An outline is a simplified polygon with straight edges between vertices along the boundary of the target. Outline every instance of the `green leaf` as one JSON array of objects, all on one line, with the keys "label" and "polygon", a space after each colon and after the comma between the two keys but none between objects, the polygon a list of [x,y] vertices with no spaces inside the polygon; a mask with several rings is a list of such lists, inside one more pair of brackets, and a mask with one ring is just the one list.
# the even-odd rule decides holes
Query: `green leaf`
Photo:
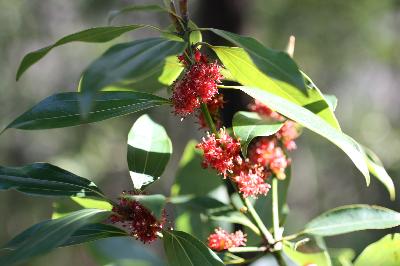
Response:
[{"label": "green leaf", "polygon": [[357,231],[371,229],[383,229],[395,227],[400,225],[400,213],[389,209],[377,206],[363,205],[352,205],[344,206],[327,211],[309,222],[302,233],[323,236],[332,236]]},{"label": "green leaf", "polygon": [[[82,227],[77,230],[62,244],[59,246],[69,246],[94,241],[100,239],[111,237],[116,237],[127,236],[128,234],[124,231],[114,226],[100,223],[94,224],[89,224]],[[20,248],[23,244],[31,238],[40,230],[49,226],[55,220],[46,220],[35,225],[27,229],[20,234],[5,245],[2,249],[9,250],[16,250]]]},{"label": "green leaf", "polygon": [[20,116],[5,128],[13,128],[29,130],[59,128],[73,126],[101,121],[107,119],[120,116],[125,115],[161,105],[169,104],[169,100],[151,94],[136,92],[101,92],[96,94],[94,100],[95,105],[86,118],[83,118],[80,113],[80,101],[82,94],[77,92],[70,92],[66,93],[61,93],[53,95],[45,99],[29,110]]},{"label": "green leaf", "polygon": [[190,140],[186,146],[181,159],[175,181],[171,189],[171,196],[184,195],[191,195],[202,196],[206,195],[213,190],[222,185],[222,179],[215,172],[210,169],[204,169],[201,167],[202,157],[202,152],[195,148],[197,142],[194,140]]},{"label": "green leaf", "polygon": [[14,189],[27,194],[50,196],[64,196],[87,197],[94,197],[103,198],[104,196],[100,189],[91,181],[71,173],[56,166],[46,163],[35,163],[20,167],[4,167],[0,166],[0,190]]},{"label": "green leaf", "polygon": [[330,266],[331,264],[329,260],[329,259],[324,252],[307,253],[303,253],[295,250],[288,246],[288,245],[284,244],[283,249],[284,254],[291,260],[297,264],[300,265],[311,265],[326,266]]},{"label": "green leaf", "polygon": [[332,265],[335,266],[353,266],[353,264],[352,262],[355,257],[355,251],[349,248],[330,248],[329,251],[332,261]]},{"label": "green leaf", "polygon": [[269,136],[274,134],[279,131],[283,124],[279,122],[267,120],[261,117],[257,113],[251,112],[246,112],[240,111],[235,114],[232,121],[233,125],[233,130],[235,134],[240,140],[241,145],[243,154],[246,155],[248,146],[252,140],[256,137],[261,136]]},{"label": "green leaf", "polygon": [[325,94],[322,96],[324,96],[332,111],[335,111],[337,106],[338,100],[336,96],[335,95],[331,95]]},{"label": "green leaf", "polygon": [[240,224],[246,226],[258,235],[260,235],[260,232],[256,225],[250,221],[248,217],[242,213],[237,211],[234,211],[233,209],[227,210],[218,211],[210,212],[208,215],[209,219],[216,221],[225,222],[227,222],[233,224]]},{"label": "green leaf", "polygon": [[34,64],[41,59],[54,48],[71,42],[79,42],[98,43],[107,42],[129,31],[135,30],[141,28],[146,27],[146,25],[128,25],[124,26],[112,26],[91,28],[68,35],[60,39],[53,44],[35,51],[28,53],[23,59],[18,69],[16,79],[18,80],[21,76],[30,66]]},{"label": "green leaf", "polygon": [[[10,251],[0,258],[0,265],[13,265],[27,260],[35,256],[40,255],[62,245],[79,229],[87,225],[100,222],[107,218],[110,213],[111,212],[94,209],[85,209],[70,214],[56,220],[52,220],[33,230],[28,229],[21,233],[23,234],[16,237],[22,241],[17,245],[17,249]],[[24,233],[29,235],[23,235]]]},{"label": "green leaf", "polygon": [[130,5],[118,10],[114,10],[109,13],[108,18],[108,24],[111,24],[112,20],[113,20],[118,16],[122,14],[133,12],[138,12],[142,11],[149,12],[160,12],[171,13],[173,12],[164,7],[154,4],[149,4],[147,5]]},{"label": "green leaf", "polygon": [[104,210],[111,211],[113,207],[108,201],[96,199],[86,198],[71,197],[71,200],[78,204],[83,208],[87,208],[98,209]]},{"label": "green leaf", "polygon": [[166,203],[166,197],[160,194],[154,194],[152,195],[123,195],[123,197],[131,199],[139,202],[145,207],[151,211],[156,217],[158,219],[162,218],[162,213],[165,205]]},{"label": "green leaf", "polygon": [[386,171],[382,163],[376,154],[371,150],[365,147],[363,147],[366,154],[366,160],[370,173],[378,179],[386,188],[389,193],[390,198],[393,202],[394,201],[396,196],[396,192],[394,184],[392,179]]},{"label": "green leaf", "polygon": [[169,265],[180,266],[184,266],[191,265],[195,266],[218,265],[224,265],[218,256],[212,251],[208,248],[200,241],[196,238],[184,232],[180,231],[166,231],[162,231],[164,236],[163,239],[165,252],[168,259]]},{"label": "green leaf", "polygon": [[370,179],[368,168],[365,161],[365,153],[360,145],[350,137],[339,131],[331,126],[327,122],[310,111],[287,100],[270,93],[262,89],[242,86],[233,86],[232,88],[240,89],[247,94],[256,99],[285,116],[320,135],[335,144],[345,152],[364,176],[368,185],[369,185]]},{"label": "green leaf", "polygon": [[307,96],[295,87],[288,83],[272,78],[261,72],[256,64],[252,60],[249,54],[243,48],[221,47],[212,47],[224,65],[230,72],[232,76],[235,80],[243,85],[250,87],[258,87],[270,93],[281,97],[296,104],[304,107],[320,117],[333,127],[340,130],[339,124],[334,114],[325,98],[316,86],[307,85]]},{"label": "green leaf", "polygon": [[263,73],[275,79],[292,85],[306,94],[307,92],[304,79],[297,65],[286,52],[273,50],[265,47],[255,39],[250,37],[238,35],[233,33],[217,29],[208,29],[223,38],[242,48],[250,55],[252,60]]},{"label": "green leaf", "polygon": [[159,179],[161,175],[164,171],[172,153],[172,143],[165,130],[162,126],[156,123],[147,115],[142,115],[134,124],[131,129],[128,136],[128,144],[127,159],[131,177],[135,189],[143,189]]},{"label": "green leaf", "polygon": [[377,266],[396,266],[400,265],[400,234],[397,233],[392,235],[387,235],[378,241],[367,246],[358,257],[355,262],[354,266],[368,266],[372,265]]},{"label": "green leaf", "polygon": [[79,210],[83,208],[98,209],[102,210],[111,211],[113,206],[106,200],[102,199],[85,198],[71,197],[67,198],[59,199],[53,203],[53,208],[52,219],[57,219],[66,215],[72,212]]},{"label": "green leaf", "polygon": [[145,79],[160,71],[165,66],[167,56],[176,55],[183,52],[185,48],[185,42],[175,41],[163,38],[149,38],[126,43],[115,45],[105,52],[101,57],[97,59],[84,71],[80,86],[80,90],[85,93],[92,93],[101,90],[107,86],[118,83],[126,84],[135,83]]}]

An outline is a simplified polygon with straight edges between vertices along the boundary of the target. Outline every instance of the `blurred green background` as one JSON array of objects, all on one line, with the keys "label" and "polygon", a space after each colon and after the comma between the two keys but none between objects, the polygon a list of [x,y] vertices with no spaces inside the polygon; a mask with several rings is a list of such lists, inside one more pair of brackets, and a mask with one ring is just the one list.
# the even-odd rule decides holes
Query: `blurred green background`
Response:
[{"label": "blurred green background", "polygon": [[[380,156],[394,180],[399,195],[400,154],[400,1],[392,0],[327,1],[307,0],[273,0],[215,1],[238,12],[235,26],[241,33],[254,36],[268,46],[277,49],[284,49],[290,35],[296,35],[295,59],[304,71],[309,74],[324,93],[335,94],[339,101],[336,113],[344,131],[371,148]],[[89,27],[105,25],[108,11],[136,3],[157,3],[157,1],[65,0],[0,0],[0,127],[4,128],[11,120],[45,97],[56,92],[75,90],[81,71],[94,59],[114,43],[154,35],[154,32],[140,31],[125,35],[110,43],[99,45],[74,43],[53,51],[25,74],[19,82],[15,82],[15,74],[21,58],[28,52],[45,46],[62,36]],[[0,165],[16,166],[39,161],[50,162],[77,174],[92,179],[109,195],[115,197],[120,191],[130,188],[130,180],[126,162],[126,136],[138,114],[73,128],[40,131],[27,131],[7,130],[0,138]],[[361,203],[381,205],[400,211],[399,199],[391,203],[384,187],[373,178],[370,188],[365,187],[365,181],[346,156],[333,145],[311,133],[306,131],[298,142],[298,150],[293,153],[293,174],[289,197],[291,211],[287,230],[291,232],[301,228],[309,219],[327,209],[346,204]],[[30,197],[11,191],[0,193],[0,246],[29,225],[51,217],[51,199]],[[187,141],[192,138],[199,140],[201,136],[193,119],[180,120],[169,114],[168,106],[150,112],[153,118],[165,126],[174,143],[174,155],[162,179],[151,190],[155,192],[168,194],[178,162]],[[58,249],[25,265],[47,265],[56,261],[58,266],[71,265],[101,265],[82,247]],[[327,239],[331,247],[352,247],[358,252],[371,242],[394,230],[361,232]],[[118,18],[114,24],[145,23],[168,26],[168,17],[158,14],[136,13]],[[192,0],[191,11],[200,22],[215,18],[215,8],[211,1]],[[121,249],[116,242],[98,244],[95,254],[103,253]],[[150,246],[157,256],[164,256],[160,243]],[[133,265],[161,265],[154,257],[150,263],[136,261]],[[225,16],[229,10],[222,10],[221,19]],[[144,252],[135,252],[141,256]]]}]

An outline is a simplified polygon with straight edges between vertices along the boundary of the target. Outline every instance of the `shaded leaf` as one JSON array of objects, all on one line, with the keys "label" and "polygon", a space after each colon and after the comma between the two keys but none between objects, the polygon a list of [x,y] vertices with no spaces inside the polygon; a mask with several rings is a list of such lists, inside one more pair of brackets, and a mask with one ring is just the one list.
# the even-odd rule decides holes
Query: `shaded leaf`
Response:
[{"label": "shaded leaf", "polygon": [[20,240],[11,240],[18,243],[17,249],[10,251],[0,258],[0,265],[12,265],[20,263],[33,257],[47,252],[62,245],[79,229],[89,224],[100,222],[107,218],[110,213],[111,212],[94,209],[85,209],[67,215],[58,219],[49,221],[39,226],[36,225],[34,229],[28,229],[23,232],[17,238]]},{"label": "shaded leaf", "polygon": [[400,213],[389,209],[377,206],[363,205],[349,205],[336,208],[328,211],[315,218],[308,223],[302,233],[323,236],[332,236],[357,231],[371,229],[384,229],[399,226],[400,224]]},{"label": "shaded leaf", "polygon": [[125,26],[115,26],[99,27],[88,29],[71,34],[64,37],[58,40],[58,41],[51,45],[29,53],[24,57],[18,69],[16,79],[18,80],[21,76],[30,66],[34,64],[41,59],[54,48],[71,42],[78,42],[99,43],[106,42],[118,37],[124,33],[141,28],[146,27],[145,25],[129,25]]},{"label": "shaded leaf", "polygon": [[51,196],[64,196],[87,197],[98,197],[103,198],[104,196],[100,189],[91,181],[89,180],[71,173],[56,166],[46,163],[35,163],[20,167],[4,167],[0,166],[0,190],[14,189],[24,193],[36,195]]},{"label": "shaded leaf", "polygon": [[163,231],[163,239],[165,252],[167,256],[170,265],[179,266],[184,266],[191,265],[195,266],[218,265],[224,265],[218,256],[200,241],[191,235],[181,231]]},{"label": "shaded leaf", "polygon": [[128,144],[127,159],[131,177],[135,189],[143,189],[155,181],[159,179],[165,168],[169,160],[172,153],[172,143],[165,130],[164,127],[156,123],[147,115],[143,115],[137,119],[130,131],[128,137]]},{"label": "shaded leaf", "polygon": [[278,132],[283,125],[283,123],[272,121],[267,120],[254,112],[248,112],[240,111],[235,114],[232,121],[233,125],[233,130],[235,134],[240,140],[243,155],[246,155],[248,146],[252,140],[256,137],[261,136],[269,136],[274,134]]},{"label": "shaded leaf", "polygon": [[45,99],[13,121],[7,128],[13,128],[29,130],[44,129],[59,128],[91,123],[140,111],[153,107],[169,104],[169,100],[151,94],[136,92],[101,92],[96,94],[93,101],[95,105],[86,118],[81,117],[80,106],[81,93],[75,92],[68,92],[53,95]]},{"label": "shaded leaf", "polygon": [[345,152],[364,176],[368,186],[370,182],[370,178],[368,168],[365,159],[365,154],[361,146],[355,141],[352,138],[333,127],[320,117],[308,110],[285,99],[268,92],[262,89],[242,86],[233,87],[239,89],[254,98],[260,101],[283,115],[320,135],[333,143]]},{"label": "shaded leaf", "polygon": [[392,235],[387,235],[378,241],[367,246],[358,257],[355,262],[354,266],[368,266],[372,265],[377,266],[396,266],[400,265],[400,234],[397,233]]}]

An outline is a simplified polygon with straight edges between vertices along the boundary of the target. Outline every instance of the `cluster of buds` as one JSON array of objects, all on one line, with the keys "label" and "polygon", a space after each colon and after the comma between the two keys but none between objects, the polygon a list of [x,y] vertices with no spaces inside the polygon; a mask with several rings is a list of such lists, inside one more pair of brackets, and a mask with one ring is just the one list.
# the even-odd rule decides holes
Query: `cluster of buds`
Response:
[{"label": "cluster of buds", "polygon": [[122,196],[118,200],[118,204],[113,207],[112,211],[112,215],[110,217],[110,221],[113,223],[119,223],[123,227],[130,231],[130,235],[143,242],[144,243],[148,243],[152,242],[157,239],[157,235],[162,229],[165,224],[166,220],[165,210],[163,212],[161,220],[157,220],[151,211],[150,211],[139,202],[129,197],[129,195],[135,195],[135,192],[123,192]]},{"label": "cluster of buds", "polygon": [[217,251],[221,251],[226,250],[233,247],[238,247],[243,246],[245,245],[247,241],[246,236],[243,232],[239,230],[234,233],[229,233],[221,228],[217,228],[216,230],[215,228],[215,233],[211,234],[208,238],[208,246],[213,250]]},{"label": "cluster of buds", "polygon": [[193,62],[183,55],[178,57],[185,67],[185,71],[183,77],[173,83],[173,93],[171,98],[174,108],[175,114],[184,117],[195,112],[195,111],[199,109],[201,103],[208,104],[215,100],[215,98],[218,93],[218,89],[217,84],[221,82],[222,76],[220,72],[220,67],[217,62],[210,63],[205,55],[201,54],[200,51],[196,50],[193,57]]}]

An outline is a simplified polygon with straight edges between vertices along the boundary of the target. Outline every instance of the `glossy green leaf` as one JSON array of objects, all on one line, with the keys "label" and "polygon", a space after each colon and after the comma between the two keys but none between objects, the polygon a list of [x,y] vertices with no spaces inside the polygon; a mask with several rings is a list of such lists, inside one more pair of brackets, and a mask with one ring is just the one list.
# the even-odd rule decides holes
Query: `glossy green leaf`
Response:
[{"label": "glossy green leaf", "polygon": [[[94,241],[105,238],[112,237],[116,237],[127,236],[128,234],[124,231],[114,226],[100,223],[93,224],[89,224],[82,227],[77,230],[62,244],[59,246],[69,246]],[[47,228],[54,220],[46,220],[35,225],[27,229],[20,234],[9,242],[6,245],[3,249],[8,250],[16,250],[27,241],[34,236],[37,232],[43,228]]]},{"label": "glossy green leaf", "polygon": [[372,266],[370,265],[379,266],[396,266],[400,265],[400,233],[392,234],[387,235],[378,241],[367,246],[358,257],[355,262],[354,266]]},{"label": "glossy green leaf", "polygon": [[210,169],[203,169],[201,166],[202,159],[202,155],[201,151],[195,148],[197,143],[194,139],[188,142],[183,153],[176,176],[175,181],[171,189],[171,196],[182,195],[191,195],[202,196],[206,195],[211,191],[222,185],[222,179],[215,172]]},{"label": "glossy green leaf", "polygon": [[243,48],[229,47],[212,47],[224,65],[229,71],[234,79],[243,85],[250,87],[255,87],[260,88],[270,93],[283,98],[291,102],[302,106],[320,117],[333,127],[340,130],[339,124],[333,112],[325,98],[316,86],[307,85],[307,95],[306,95],[290,84],[270,77],[266,75],[258,69],[258,67],[252,60],[249,54]]},{"label": "glossy green leaf", "polygon": [[35,51],[28,53],[23,59],[18,69],[16,79],[17,77],[17,81],[21,76],[30,66],[34,64],[41,59],[54,48],[71,42],[78,42],[99,43],[106,42],[118,37],[123,34],[127,32],[141,28],[146,27],[145,25],[127,25],[125,26],[115,26],[99,27],[88,29],[71,34],[64,37],[59,40],[53,44]]},{"label": "glossy green leaf", "polygon": [[46,163],[36,163],[20,167],[4,167],[0,166],[0,190],[14,189],[27,194],[50,196],[64,196],[87,197],[104,197],[104,196],[100,189],[91,181],[71,173],[56,166]]},{"label": "glossy green leaf", "polygon": [[279,122],[266,120],[266,119],[253,112],[248,112],[240,111],[235,114],[232,121],[233,125],[233,130],[235,134],[240,140],[243,155],[246,155],[248,146],[252,140],[256,137],[261,136],[269,136],[274,134],[279,131],[283,124]]},{"label": "glossy green leaf", "polygon": [[56,220],[52,220],[33,229],[29,229],[22,232],[22,235],[17,236],[20,240],[16,241],[18,244],[16,249],[6,253],[4,256],[0,257],[0,265],[12,265],[20,263],[33,257],[47,252],[62,245],[79,229],[90,224],[101,222],[107,218],[110,213],[109,212],[96,209],[85,209],[70,214]]},{"label": "glossy green leaf", "polygon": [[122,14],[134,12],[138,12],[142,11],[147,12],[163,12],[170,13],[172,12],[168,9],[159,5],[153,4],[149,4],[145,5],[130,5],[118,10],[114,10],[109,13],[108,18],[108,23],[111,24],[112,20],[113,20],[118,16]]},{"label": "glossy green leaf", "polygon": [[135,189],[143,189],[160,178],[169,160],[172,153],[172,143],[165,130],[164,127],[156,123],[147,115],[142,115],[134,124],[131,129],[128,136],[128,144],[127,159],[131,178]]},{"label": "glossy green leaf", "polygon": [[364,176],[368,186],[370,182],[370,178],[368,168],[365,159],[365,153],[360,145],[350,137],[333,127],[320,117],[307,109],[266,91],[262,89],[242,86],[238,86],[234,88],[240,89],[252,97],[262,102],[283,115],[327,139],[343,150],[349,157]]},{"label": "glossy green leaf", "polygon": [[139,202],[148,209],[159,219],[162,217],[162,213],[165,205],[166,203],[166,197],[160,194],[154,194],[152,195],[124,195],[125,198],[127,198],[138,201]]},{"label": "glossy green leaf", "polygon": [[153,107],[169,104],[169,100],[151,94],[136,92],[101,92],[96,94],[94,98],[94,108],[91,110],[86,118],[82,117],[80,111],[80,100],[81,94],[77,92],[69,92],[56,94],[45,99],[13,121],[7,128],[13,128],[29,130],[59,128],[91,123],[140,111]]},{"label": "glossy green leaf", "polygon": [[187,233],[180,231],[163,231],[163,240],[165,252],[168,259],[169,265],[180,266],[185,266],[189,265],[198,266],[224,265],[218,256],[201,242],[201,241]]},{"label": "glossy green leaf", "polygon": [[243,48],[251,57],[252,60],[262,72],[274,79],[288,83],[296,87],[304,93],[307,93],[304,79],[297,65],[286,52],[273,50],[264,46],[254,38],[239,35],[229,32],[217,29],[209,29],[213,32],[221,37],[226,39],[236,45]]},{"label": "glossy green leaf", "polygon": [[396,192],[394,184],[392,179],[386,171],[382,163],[376,154],[371,150],[365,147],[364,148],[366,155],[366,160],[370,173],[378,179],[386,188],[389,193],[390,198],[393,202],[394,201],[396,196]]},{"label": "glossy green leaf", "polygon": [[100,57],[96,60],[84,71],[80,86],[80,90],[85,93],[92,93],[101,90],[107,86],[118,83],[127,84],[134,83],[147,78],[158,72],[165,66],[167,56],[176,55],[182,53],[185,47],[185,43],[180,41],[174,41],[163,38],[148,38],[127,43],[119,44],[115,45],[108,50]]},{"label": "glossy green leaf", "polygon": [[283,251],[286,256],[292,261],[296,263],[298,265],[310,265],[327,266],[331,266],[329,259],[324,252],[307,253],[303,253],[296,250],[295,250],[287,245],[283,245]]},{"label": "glossy green leaf", "polygon": [[395,227],[400,225],[400,213],[386,208],[376,206],[364,205],[350,205],[337,208],[328,211],[315,218],[308,223],[302,233],[323,236],[332,236],[357,231],[371,229],[383,229]]}]

